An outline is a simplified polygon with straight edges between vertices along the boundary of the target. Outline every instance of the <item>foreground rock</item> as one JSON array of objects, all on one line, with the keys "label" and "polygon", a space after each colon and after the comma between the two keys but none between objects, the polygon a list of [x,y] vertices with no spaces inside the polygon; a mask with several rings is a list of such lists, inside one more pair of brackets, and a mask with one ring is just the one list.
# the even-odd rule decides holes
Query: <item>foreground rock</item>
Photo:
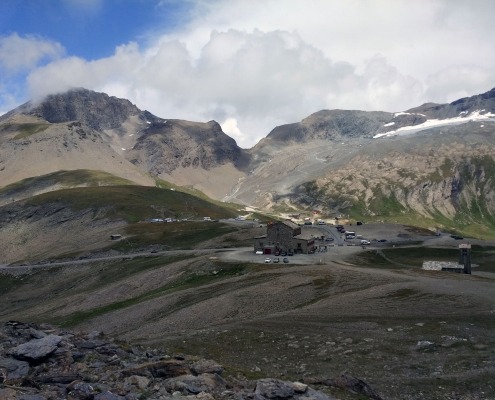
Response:
[{"label": "foreground rock", "polygon": [[170,357],[155,350],[137,348],[124,343],[118,343],[97,332],[85,334],[56,329],[52,326],[28,324],[10,321],[0,327],[0,400],[54,400],[58,399],[81,400],[135,400],[145,398],[151,400],[178,398],[209,400],[214,399],[283,399],[292,400],[309,398],[320,400],[328,400],[330,397],[303,384],[270,379],[264,379],[253,382],[236,378],[232,383],[222,377],[223,367],[213,360],[199,360],[192,357]]},{"label": "foreground rock", "polygon": [[0,400],[136,400],[140,399],[161,400],[182,398],[204,400],[224,399],[241,400],[247,399],[260,400],[332,400],[328,395],[310,387],[307,383],[344,388],[377,400],[381,398],[363,382],[354,378],[316,379],[312,382],[291,382],[268,378],[251,381],[239,376],[227,378],[222,376],[224,368],[213,360],[206,360],[183,356],[170,357],[155,350],[134,347],[127,343],[119,343],[108,338],[100,332],[86,334],[59,329],[45,324],[38,325],[9,321],[0,327]]}]

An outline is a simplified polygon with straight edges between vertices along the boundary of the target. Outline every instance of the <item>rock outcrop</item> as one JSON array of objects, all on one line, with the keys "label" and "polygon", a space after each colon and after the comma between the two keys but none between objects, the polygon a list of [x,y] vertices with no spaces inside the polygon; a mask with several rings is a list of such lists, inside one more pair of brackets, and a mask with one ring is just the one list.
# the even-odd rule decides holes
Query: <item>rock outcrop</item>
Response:
[{"label": "rock outcrop", "polygon": [[78,121],[91,128],[98,131],[119,128],[130,116],[139,115],[144,118],[143,112],[140,110],[128,100],[111,97],[104,93],[99,93],[82,88],[76,88],[63,93],[50,95],[38,103],[28,102],[3,116],[0,121],[8,119],[12,115],[21,113],[35,116],[50,123],[63,123],[73,121]]}]

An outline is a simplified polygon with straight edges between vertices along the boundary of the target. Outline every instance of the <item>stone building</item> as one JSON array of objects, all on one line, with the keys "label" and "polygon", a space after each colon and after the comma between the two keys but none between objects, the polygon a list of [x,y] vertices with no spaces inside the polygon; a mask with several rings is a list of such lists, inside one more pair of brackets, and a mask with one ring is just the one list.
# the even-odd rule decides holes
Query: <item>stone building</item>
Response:
[{"label": "stone building", "polygon": [[276,254],[280,252],[295,253],[302,253],[306,254],[314,252],[315,248],[314,242],[314,238],[310,235],[303,233],[301,227],[293,222],[288,220],[284,221],[278,221],[267,224],[267,234],[256,238],[254,238],[254,251],[263,251],[263,254]]}]

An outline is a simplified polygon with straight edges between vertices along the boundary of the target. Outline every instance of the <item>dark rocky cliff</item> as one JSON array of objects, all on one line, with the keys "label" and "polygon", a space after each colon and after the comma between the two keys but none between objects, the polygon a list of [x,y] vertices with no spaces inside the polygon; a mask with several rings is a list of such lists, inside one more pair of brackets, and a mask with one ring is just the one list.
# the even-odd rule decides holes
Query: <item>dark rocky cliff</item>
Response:
[{"label": "dark rocky cliff", "polygon": [[235,140],[226,135],[216,121],[212,121],[205,123],[191,122],[180,120],[163,120],[152,122],[138,140],[129,156],[132,162],[137,165],[141,165],[155,175],[159,175],[163,173],[170,173],[180,167],[188,167],[201,168],[207,170],[226,163],[232,163],[239,168],[244,168],[248,162],[247,153],[236,144]]},{"label": "dark rocky cliff", "polygon": [[38,104],[29,102],[19,107],[8,114],[6,116],[12,113],[22,113],[37,116],[51,123],[56,123],[74,121],[79,121],[95,130],[113,129],[117,128],[132,115],[137,115],[142,112],[128,100],[111,97],[104,93],[98,93],[87,89],[77,88],[64,93],[49,95],[43,101]]}]

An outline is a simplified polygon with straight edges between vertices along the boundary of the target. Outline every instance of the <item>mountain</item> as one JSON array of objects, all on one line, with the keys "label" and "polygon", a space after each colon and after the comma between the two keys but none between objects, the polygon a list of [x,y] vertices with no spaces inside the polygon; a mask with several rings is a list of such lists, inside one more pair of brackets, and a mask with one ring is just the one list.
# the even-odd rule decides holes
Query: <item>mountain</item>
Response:
[{"label": "mountain", "polygon": [[495,88],[486,93],[458,100],[448,104],[426,104],[403,112],[393,113],[337,110],[323,110],[311,115],[300,122],[276,127],[251,150],[252,162],[249,175],[237,185],[228,199],[286,212],[319,209],[325,216],[348,215],[356,219],[401,221],[468,232],[474,235],[484,234],[494,236],[495,222],[495,183],[493,179],[495,168]]},{"label": "mountain", "polygon": [[140,185],[154,186],[158,178],[182,185],[190,185],[214,197],[227,193],[230,188],[243,174],[241,170],[249,161],[249,155],[221,130],[219,124],[213,121],[206,123],[162,119],[146,111],[141,111],[130,101],[79,88],[67,92],[48,96],[40,103],[28,102],[0,117],[0,180],[6,185],[37,176],[52,174],[58,171],[91,170],[105,172]]},{"label": "mountain", "polygon": [[27,103],[0,117],[0,178],[4,187],[0,191],[0,205],[40,193],[65,187],[121,184],[162,185],[163,181],[200,190],[215,199],[236,202],[278,212],[318,209],[329,217],[342,214],[357,219],[401,221],[468,232],[475,235],[492,235],[495,227],[494,174],[495,89],[446,104],[427,103],[402,112],[343,110],[321,110],[297,122],[276,127],[251,150],[240,149],[234,140],[225,134],[216,121],[196,122],[162,118],[141,110],[127,100],[83,89],[75,89],[65,93],[49,96],[40,103]]}]

